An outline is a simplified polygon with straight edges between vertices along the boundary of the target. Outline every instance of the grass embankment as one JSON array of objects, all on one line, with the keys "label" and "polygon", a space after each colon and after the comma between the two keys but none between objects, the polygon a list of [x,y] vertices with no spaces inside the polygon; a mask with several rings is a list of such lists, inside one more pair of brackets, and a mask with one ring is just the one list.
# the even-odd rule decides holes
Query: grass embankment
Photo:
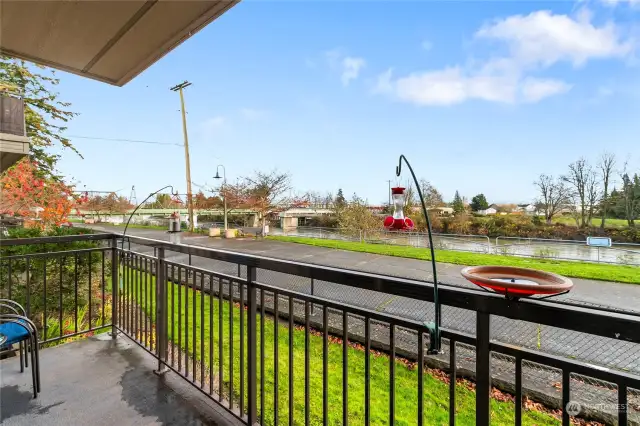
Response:
[{"label": "grass embankment", "polygon": [[[512,266],[536,269],[551,272],[570,277],[636,284],[640,284],[640,270],[637,266],[617,265],[525,258],[521,257],[476,253],[441,250],[435,250],[437,262],[471,266],[484,265],[493,265]],[[280,241],[359,252],[424,260],[431,260],[429,249],[414,247],[364,243],[334,240],[327,240],[302,237],[270,236],[269,239]]]},{"label": "grass embankment", "polygon": [[[200,335],[204,332],[204,362],[209,367],[209,349],[212,342],[214,356],[213,367],[214,375],[219,371],[218,344],[224,345],[223,378],[225,393],[228,393],[229,373],[230,324],[229,309],[232,308],[233,326],[233,388],[237,405],[240,386],[240,338],[246,339],[247,312],[226,302],[221,303],[208,295],[201,299],[201,293],[178,285],[168,284],[169,307],[173,306],[175,318],[170,334],[174,344],[178,344],[178,323],[181,328],[181,347],[192,354],[195,349],[198,360],[202,359]],[[264,389],[260,389],[260,378],[258,378],[258,395],[265,392],[264,425],[274,425],[274,396],[275,386],[274,347],[277,342],[279,354],[278,365],[279,424],[288,419],[289,395],[288,391],[289,369],[289,327],[280,323],[277,341],[274,333],[275,321],[267,318],[265,322],[265,357],[258,356],[258,376],[260,372],[260,360],[264,359]],[[396,425],[417,425],[417,372],[414,366],[408,366],[400,360],[395,360],[396,377],[395,392]],[[370,402],[371,424],[388,425],[389,401],[389,356],[372,353],[370,365]],[[364,424],[364,351],[349,346],[348,353],[348,392],[349,420],[351,424]],[[341,344],[330,343],[328,361],[328,425],[342,425],[342,387],[343,349]],[[424,375],[424,411],[425,425],[448,425],[448,385],[426,371]],[[309,338],[310,368],[310,425],[322,425],[322,337],[312,334]],[[297,327],[293,333],[294,423],[304,423],[305,405],[304,393],[305,377],[305,332]],[[456,397],[457,424],[475,426],[475,392],[458,383]],[[491,424],[514,424],[514,403],[491,400]],[[523,425],[560,424],[556,418],[542,412],[524,410]],[[150,295],[154,286],[152,277],[146,282],[133,272],[133,285],[143,289],[146,284]],[[156,315],[150,308],[152,301],[138,297],[137,301],[152,318]],[[240,315],[244,315],[245,321],[244,335],[239,331]],[[222,308],[223,334],[219,335],[219,312]],[[193,323],[193,298],[195,294],[196,324]],[[209,328],[210,313],[213,313],[213,330]],[[193,337],[194,326],[197,339],[194,350]],[[200,312],[204,308],[204,323],[201,323]],[[188,334],[189,348],[184,344]],[[181,304],[181,315],[178,319],[178,309]],[[188,304],[188,318],[184,308]],[[260,331],[260,318],[256,325]]]},{"label": "grass embankment", "polygon": [[[611,218],[607,218],[605,222],[605,228],[626,228],[629,226],[627,221],[625,219]],[[577,226],[574,218],[570,216],[557,216],[552,219],[552,223],[558,223],[567,225],[572,226]],[[601,218],[597,217],[598,218],[592,218],[591,222],[591,226],[595,227],[599,227],[601,223]]]}]

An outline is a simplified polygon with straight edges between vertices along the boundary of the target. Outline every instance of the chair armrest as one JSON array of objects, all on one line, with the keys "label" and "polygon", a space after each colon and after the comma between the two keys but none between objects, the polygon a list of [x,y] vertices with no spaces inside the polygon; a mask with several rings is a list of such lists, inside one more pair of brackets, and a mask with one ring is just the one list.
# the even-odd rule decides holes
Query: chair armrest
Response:
[{"label": "chair armrest", "polygon": [[[22,311],[22,315],[26,316],[26,312],[23,306],[18,303],[10,299],[0,299],[0,304],[8,305],[12,305],[19,308]],[[14,311],[16,310],[14,309],[13,309]]]},{"label": "chair armrest", "polygon": [[37,336],[37,328],[31,320],[24,316],[13,314],[0,314],[0,322],[10,322],[23,324],[23,327],[28,331],[35,336]]},{"label": "chair armrest", "polygon": [[11,311],[15,314],[20,315],[20,313],[17,308],[12,305],[0,302],[0,308],[5,308]]}]

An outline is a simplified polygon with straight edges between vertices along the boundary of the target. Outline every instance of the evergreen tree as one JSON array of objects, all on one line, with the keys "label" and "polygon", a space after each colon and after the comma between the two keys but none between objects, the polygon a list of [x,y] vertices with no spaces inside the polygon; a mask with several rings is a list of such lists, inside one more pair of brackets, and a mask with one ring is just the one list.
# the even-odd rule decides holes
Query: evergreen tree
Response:
[{"label": "evergreen tree", "polygon": [[452,203],[452,209],[453,207],[455,213],[460,213],[464,212],[465,209],[463,200],[458,191],[456,190],[453,202]]},{"label": "evergreen tree", "polygon": [[472,210],[472,211],[476,212],[482,210],[486,210],[489,206],[489,205],[486,198],[484,194],[481,193],[473,197],[470,206]]},{"label": "evergreen tree", "polygon": [[335,201],[335,203],[336,207],[341,208],[339,207],[344,207],[346,203],[346,200],[343,194],[343,192],[341,188],[338,191]]}]

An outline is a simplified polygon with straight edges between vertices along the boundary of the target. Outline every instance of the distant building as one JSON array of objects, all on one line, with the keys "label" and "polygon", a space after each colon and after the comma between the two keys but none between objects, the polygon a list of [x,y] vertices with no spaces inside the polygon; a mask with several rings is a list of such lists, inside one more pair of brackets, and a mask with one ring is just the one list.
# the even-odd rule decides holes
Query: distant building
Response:
[{"label": "distant building", "polygon": [[303,225],[310,220],[315,217],[332,215],[336,212],[332,209],[324,209],[302,208],[289,208],[289,209],[279,212],[278,216],[280,220],[280,228],[295,228],[300,225]]},{"label": "distant building", "polygon": [[513,213],[519,213],[529,215],[540,215],[541,213],[537,208],[535,204],[520,204],[516,206],[516,207],[513,211]]},{"label": "distant building", "polygon": [[480,210],[475,213],[477,213],[481,215],[493,215],[497,214],[498,210],[498,206],[496,204],[492,204],[486,209]]},{"label": "distant building", "polygon": [[446,216],[453,215],[454,211],[454,209],[450,207],[434,207],[428,209],[429,212],[433,212],[440,216]]}]

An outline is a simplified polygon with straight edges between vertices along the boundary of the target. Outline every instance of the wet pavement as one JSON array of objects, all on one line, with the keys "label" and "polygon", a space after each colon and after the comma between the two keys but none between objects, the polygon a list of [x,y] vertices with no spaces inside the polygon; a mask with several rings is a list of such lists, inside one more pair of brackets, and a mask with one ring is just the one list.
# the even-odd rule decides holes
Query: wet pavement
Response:
[{"label": "wet pavement", "polygon": [[238,425],[238,421],[172,373],[159,377],[153,371],[157,364],[145,351],[123,336],[113,340],[107,333],[59,346],[40,350],[42,390],[37,399],[33,399],[30,368],[21,374],[17,357],[0,361],[0,424],[8,426],[42,426],[161,425]]}]

